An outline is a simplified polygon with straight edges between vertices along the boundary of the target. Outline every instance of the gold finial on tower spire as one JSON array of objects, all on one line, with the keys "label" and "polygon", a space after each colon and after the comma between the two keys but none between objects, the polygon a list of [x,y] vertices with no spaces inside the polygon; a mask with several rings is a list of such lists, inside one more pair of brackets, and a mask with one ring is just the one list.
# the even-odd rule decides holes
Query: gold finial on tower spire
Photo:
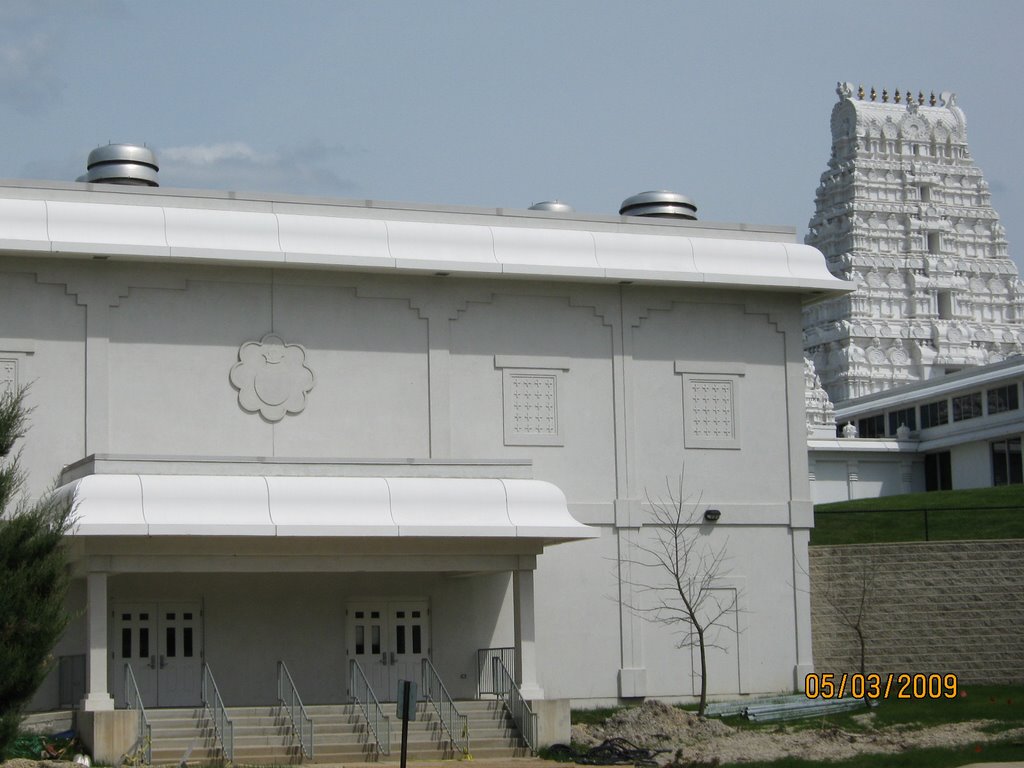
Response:
[{"label": "gold finial on tower spire", "polygon": [[887,103],[889,99],[889,97],[887,89],[883,88],[882,93],[882,99],[883,103]]},{"label": "gold finial on tower spire", "polygon": [[870,99],[873,103],[876,99],[877,94],[876,90],[874,86],[872,86],[870,92]]},{"label": "gold finial on tower spire", "polygon": [[919,91],[918,96],[918,103],[919,105],[923,105],[925,100],[925,98],[922,91]]},{"label": "gold finial on tower spire", "polygon": [[934,93],[935,92],[931,92],[929,102],[930,106],[935,106],[936,104],[936,97]]},{"label": "gold finial on tower spire", "polygon": [[863,101],[865,93],[863,86],[859,84],[857,94],[859,99]]}]

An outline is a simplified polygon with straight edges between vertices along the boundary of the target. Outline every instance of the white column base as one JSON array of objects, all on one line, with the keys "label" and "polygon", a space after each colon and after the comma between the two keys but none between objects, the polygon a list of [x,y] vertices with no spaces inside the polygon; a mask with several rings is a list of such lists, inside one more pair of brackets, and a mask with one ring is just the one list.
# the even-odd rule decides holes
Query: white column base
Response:
[{"label": "white column base", "polygon": [[522,698],[529,702],[544,700],[544,692],[542,688],[537,685],[527,685],[520,688]]},{"label": "white column base", "polygon": [[113,711],[116,707],[113,699],[108,693],[97,693],[93,692],[88,694],[83,698],[80,706],[83,711]]}]

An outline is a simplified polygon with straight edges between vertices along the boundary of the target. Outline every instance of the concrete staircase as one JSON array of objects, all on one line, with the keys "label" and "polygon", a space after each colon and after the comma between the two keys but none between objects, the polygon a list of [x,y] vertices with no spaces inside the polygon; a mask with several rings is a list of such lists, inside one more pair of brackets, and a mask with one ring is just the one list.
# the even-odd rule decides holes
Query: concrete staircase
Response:
[{"label": "concrete staircase", "polygon": [[[223,755],[212,726],[202,708],[189,709],[159,709],[146,711],[152,727],[152,765],[180,764],[183,760],[193,764],[208,764],[222,761]],[[277,707],[230,707],[228,713],[234,725],[234,762],[240,764],[283,764],[299,762],[302,755],[287,718]]]},{"label": "concrete staircase", "polygon": [[[390,715],[391,755],[379,755],[360,711],[353,705],[315,705],[306,708],[314,723],[315,749],[313,763],[398,762],[401,749],[401,722],[393,715],[395,706],[385,705],[385,712]],[[286,715],[276,707],[228,707],[228,713],[234,724],[234,763],[238,765],[278,765],[310,762],[301,752]],[[223,762],[223,754],[202,708],[146,710],[152,726],[152,760],[154,765],[180,764],[184,760],[191,764],[209,764]],[[468,717],[470,752],[474,757],[517,757],[531,754],[499,701],[461,701],[455,706]],[[422,702],[418,705],[417,720],[409,723],[408,758],[418,760],[456,759],[461,756],[440,724],[432,705]]]},{"label": "concrete staircase", "polygon": [[[515,724],[500,702],[493,700],[457,702],[457,707],[462,714],[467,715],[470,740],[470,753],[475,758],[523,757],[529,756],[531,752],[522,738]],[[429,709],[428,722],[435,712],[431,705],[426,705]]]}]

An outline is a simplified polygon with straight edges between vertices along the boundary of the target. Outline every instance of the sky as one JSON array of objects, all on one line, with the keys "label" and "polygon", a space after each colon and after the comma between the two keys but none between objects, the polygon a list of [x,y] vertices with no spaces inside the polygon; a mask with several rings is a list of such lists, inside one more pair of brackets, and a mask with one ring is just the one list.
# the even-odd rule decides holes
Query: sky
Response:
[{"label": "sky", "polygon": [[1024,4],[1008,0],[762,1],[443,0],[375,1],[281,0],[0,0],[0,178],[73,180],[84,172],[88,151],[110,141],[148,144],[159,154],[161,186],[522,209],[540,200],[563,199],[580,212],[615,215],[622,200],[641,191],[664,188],[693,197],[702,220],[794,226],[801,241],[814,208],[814,193],[831,151],[830,119],[838,80],[887,90],[953,91],[966,115],[970,151],[988,182],[1016,261],[1024,265],[1024,94],[1017,93],[1024,66],[1018,47]]}]

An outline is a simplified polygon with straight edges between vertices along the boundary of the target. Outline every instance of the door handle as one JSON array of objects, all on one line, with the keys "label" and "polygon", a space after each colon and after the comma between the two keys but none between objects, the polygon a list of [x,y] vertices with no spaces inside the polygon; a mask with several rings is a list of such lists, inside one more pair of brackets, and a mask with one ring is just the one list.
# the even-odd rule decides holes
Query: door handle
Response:
[{"label": "door handle", "polygon": [[164,655],[160,655],[160,669],[162,669],[166,667],[166,660]]},{"label": "door handle", "polygon": [[153,655],[149,657],[149,659],[148,668],[153,669],[157,668],[156,667],[156,659],[155,655]]},{"label": "door handle", "polygon": [[388,666],[387,652],[383,652],[381,655],[381,662],[382,666]]},{"label": "door handle", "polygon": [[393,651],[391,652],[390,653],[390,664],[393,665],[396,663],[396,659],[395,652]]}]

